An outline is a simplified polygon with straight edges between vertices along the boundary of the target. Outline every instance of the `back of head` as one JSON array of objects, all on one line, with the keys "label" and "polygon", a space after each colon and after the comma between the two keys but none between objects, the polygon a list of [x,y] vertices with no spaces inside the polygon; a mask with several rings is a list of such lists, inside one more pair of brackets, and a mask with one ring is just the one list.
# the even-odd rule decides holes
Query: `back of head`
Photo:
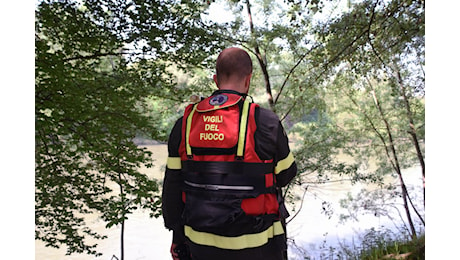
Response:
[{"label": "back of head", "polygon": [[224,84],[233,82],[235,83],[244,80],[247,76],[252,74],[252,62],[250,57],[248,53],[240,48],[232,47],[233,48],[228,48],[222,51],[219,55],[216,62],[216,70],[217,80],[219,84]]}]

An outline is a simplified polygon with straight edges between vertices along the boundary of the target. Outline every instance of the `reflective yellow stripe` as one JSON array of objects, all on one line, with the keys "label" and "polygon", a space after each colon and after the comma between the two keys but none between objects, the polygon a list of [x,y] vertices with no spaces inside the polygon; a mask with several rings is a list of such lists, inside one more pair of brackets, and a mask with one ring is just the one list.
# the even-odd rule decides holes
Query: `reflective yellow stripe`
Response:
[{"label": "reflective yellow stripe", "polygon": [[190,134],[191,126],[193,115],[195,111],[198,104],[195,104],[191,112],[187,118],[186,127],[186,151],[187,155],[192,155],[191,147],[189,142],[189,138]]},{"label": "reflective yellow stripe", "polygon": [[280,160],[277,164],[275,168],[275,174],[277,174],[284,170],[288,169],[294,162],[294,157],[291,151],[286,158],[282,160]]},{"label": "reflective yellow stripe", "polygon": [[244,148],[248,119],[249,107],[250,103],[248,99],[245,99],[242,112],[240,127],[239,131],[239,135],[237,151],[237,156],[243,156],[244,152]]},{"label": "reflective yellow stripe", "polygon": [[168,157],[167,160],[167,167],[168,169],[179,170],[181,169],[181,158],[179,157]]},{"label": "reflective yellow stripe", "polygon": [[258,247],[263,245],[267,243],[269,239],[275,236],[283,234],[284,232],[281,222],[278,221],[273,223],[274,224],[265,230],[259,233],[242,235],[237,237],[227,237],[204,232],[195,231],[190,226],[185,226],[185,235],[193,242],[197,244],[209,246],[213,246],[219,248],[226,249],[241,250],[239,249]]}]

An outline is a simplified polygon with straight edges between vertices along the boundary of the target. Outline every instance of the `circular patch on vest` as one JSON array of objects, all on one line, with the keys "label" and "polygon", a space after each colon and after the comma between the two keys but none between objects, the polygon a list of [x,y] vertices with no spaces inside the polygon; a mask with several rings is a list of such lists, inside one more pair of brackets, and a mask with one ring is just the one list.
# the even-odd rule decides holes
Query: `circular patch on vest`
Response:
[{"label": "circular patch on vest", "polygon": [[223,94],[219,94],[213,97],[209,100],[209,104],[213,106],[219,106],[223,104],[228,100],[228,96]]}]

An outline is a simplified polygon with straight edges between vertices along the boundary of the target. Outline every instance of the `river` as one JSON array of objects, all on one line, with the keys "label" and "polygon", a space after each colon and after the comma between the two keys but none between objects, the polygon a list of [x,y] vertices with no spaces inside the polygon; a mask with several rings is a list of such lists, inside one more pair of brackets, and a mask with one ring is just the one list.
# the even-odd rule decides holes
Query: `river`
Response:
[{"label": "river", "polygon": [[[307,254],[313,259],[318,259],[321,244],[326,241],[327,245],[336,245],[344,239],[353,239],[356,235],[371,227],[378,227],[382,225],[392,225],[388,220],[363,215],[359,222],[348,222],[344,225],[338,223],[338,218],[335,214],[330,218],[321,213],[322,201],[330,201],[332,206],[335,210],[339,209],[338,204],[340,199],[344,197],[348,191],[357,192],[361,187],[338,182],[331,184],[322,185],[320,191],[315,194],[307,192],[300,213],[288,224],[288,235],[296,244],[290,243],[289,251],[290,260],[304,259],[303,256]],[[128,216],[125,227],[125,260],[171,260],[169,250],[171,243],[171,233],[164,228],[162,218],[150,219],[147,212],[139,210]],[[113,260],[120,258],[120,226],[106,229],[105,224],[95,216],[88,216],[89,224],[95,231],[108,236],[108,238],[98,242],[98,248],[103,254],[100,258],[83,254],[74,254],[67,257],[65,248],[57,249],[45,247],[43,242],[35,240],[35,260],[86,260],[90,259]],[[165,144],[147,145],[155,160],[155,166],[149,169],[145,168],[140,170],[149,176],[162,181],[164,168],[167,156],[167,148]],[[404,176],[408,185],[422,186],[421,177],[419,166],[404,170]]]}]

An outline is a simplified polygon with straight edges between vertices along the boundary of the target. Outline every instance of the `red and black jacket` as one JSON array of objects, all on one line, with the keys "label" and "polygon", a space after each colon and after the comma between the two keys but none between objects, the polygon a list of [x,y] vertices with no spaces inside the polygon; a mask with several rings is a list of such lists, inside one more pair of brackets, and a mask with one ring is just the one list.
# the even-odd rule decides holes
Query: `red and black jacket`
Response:
[{"label": "red and black jacket", "polygon": [[[171,134],[168,146],[169,154],[163,193],[163,212],[166,226],[180,233],[179,229],[184,225],[185,235],[194,243],[230,249],[239,249],[263,245],[267,239],[282,233],[279,222],[279,204],[276,187],[285,185],[296,175],[296,166],[288,145],[286,136],[277,116],[253,103],[244,95],[231,91],[217,91],[210,97],[187,107],[183,118],[178,121]],[[248,239],[245,235],[251,235],[251,243],[247,244]],[[170,205],[177,202],[181,205]],[[178,201],[179,192],[181,201]],[[177,214],[182,218],[179,220]]]}]

